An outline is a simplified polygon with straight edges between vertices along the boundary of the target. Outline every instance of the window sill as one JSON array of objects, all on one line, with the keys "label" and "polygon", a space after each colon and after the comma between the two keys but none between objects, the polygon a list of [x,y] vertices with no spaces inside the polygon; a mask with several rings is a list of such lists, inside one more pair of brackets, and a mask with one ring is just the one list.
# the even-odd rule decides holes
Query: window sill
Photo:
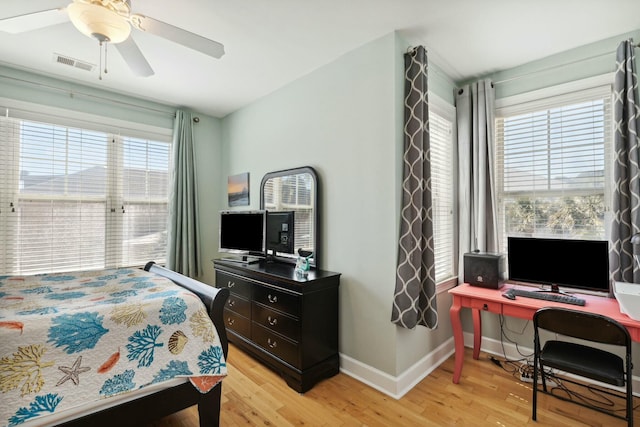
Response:
[{"label": "window sill", "polygon": [[436,289],[436,293],[437,295],[443,293],[444,293],[456,286],[457,286],[457,276],[445,280],[437,284]]}]

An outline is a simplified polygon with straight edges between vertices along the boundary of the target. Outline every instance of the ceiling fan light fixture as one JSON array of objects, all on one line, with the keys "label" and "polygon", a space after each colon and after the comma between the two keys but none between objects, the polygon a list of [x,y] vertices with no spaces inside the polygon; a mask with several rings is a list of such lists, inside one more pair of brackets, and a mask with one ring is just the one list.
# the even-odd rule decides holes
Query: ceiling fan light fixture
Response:
[{"label": "ceiling fan light fixture", "polygon": [[95,4],[73,2],[67,8],[69,17],[74,26],[82,33],[90,37],[95,38],[102,42],[120,43],[126,40],[129,36],[132,28],[126,18],[111,10],[103,6]]}]

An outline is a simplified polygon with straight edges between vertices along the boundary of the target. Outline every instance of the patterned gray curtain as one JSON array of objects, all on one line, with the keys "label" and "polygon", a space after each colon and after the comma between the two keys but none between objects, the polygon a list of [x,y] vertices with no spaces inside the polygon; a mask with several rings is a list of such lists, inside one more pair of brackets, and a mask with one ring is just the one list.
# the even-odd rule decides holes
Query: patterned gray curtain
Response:
[{"label": "patterned gray curtain", "polygon": [[430,144],[427,74],[428,68],[426,50],[420,45],[404,55],[405,68],[404,151],[403,194],[395,289],[391,321],[406,328],[414,328],[417,324],[433,329],[437,327],[438,320],[436,303],[432,206],[431,193]]},{"label": "patterned gray curtain", "polygon": [[458,281],[463,281],[463,254],[476,249],[485,252],[499,252],[497,216],[497,199],[495,185],[495,88],[490,80],[483,80],[465,86],[457,91],[456,99],[458,149],[458,193],[459,215],[458,221],[459,239]]},{"label": "patterned gray curtain", "polygon": [[200,240],[198,210],[197,187],[192,121],[192,114],[178,109],[175,119],[173,141],[173,163],[171,192],[169,206],[169,243],[167,262],[167,268],[190,277],[195,277],[202,274],[202,267],[200,257]]},{"label": "patterned gray curtain", "polygon": [[638,95],[637,77],[635,66],[634,46],[632,40],[621,42],[617,49],[614,88],[614,182],[612,206],[613,220],[611,231],[610,268],[613,280],[636,283],[640,283],[640,272],[633,262],[633,246],[630,241],[631,237],[640,231],[640,195],[639,168],[640,160],[638,135],[640,111]]}]

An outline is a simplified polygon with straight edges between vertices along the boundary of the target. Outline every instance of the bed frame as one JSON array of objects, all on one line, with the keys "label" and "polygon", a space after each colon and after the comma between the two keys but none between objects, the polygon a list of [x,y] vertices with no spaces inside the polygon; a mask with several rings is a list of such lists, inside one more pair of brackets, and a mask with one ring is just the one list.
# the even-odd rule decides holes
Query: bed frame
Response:
[{"label": "bed frame", "polygon": [[[222,382],[215,386],[212,390],[205,394],[200,393],[189,381],[180,385],[159,391],[150,395],[79,418],[58,425],[66,427],[84,427],[88,426],[97,427],[125,426],[138,427],[196,404],[198,405],[200,427],[218,427],[220,423],[220,415]],[[202,299],[215,326],[219,335],[225,359],[228,353],[228,341],[223,316],[223,309],[229,294],[228,288],[211,288],[212,292],[205,293],[192,284],[194,280],[180,274],[159,266],[152,262],[148,262],[144,269],[169,278],[176,283],[194,292]]]}]

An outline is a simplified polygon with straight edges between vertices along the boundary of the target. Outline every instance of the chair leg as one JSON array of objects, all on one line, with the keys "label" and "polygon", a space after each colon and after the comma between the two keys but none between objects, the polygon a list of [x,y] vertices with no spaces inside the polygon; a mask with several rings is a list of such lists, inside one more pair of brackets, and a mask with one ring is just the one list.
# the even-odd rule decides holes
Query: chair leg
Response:
[{"label": "chair leg", "polygon": [[533,381],[533,412],[531,415],[531,419],[534,421],[538,420],[537,419],[537,414],[536,416],[537,411],[538,401],[538,381],[535,376],[536,372],[536,371],[535,367],[533,371],[534,372]]},{"label": "chair leg", "polygon": [[628,427],[633,427],[633,393],[632,372],[631,374],[632,367],[631,356],[627,353],[626,376],[626,382],[627,388],[626,402],[627,410],[626,408],[627,415]]},{"label": "chair leg", "polygon": [[537,355],[534,355],[534,362],[533,383],[533,387],[532,410],[532,420],[536,421],[537,419],[537,382],[538,364],[538,360]]}]

